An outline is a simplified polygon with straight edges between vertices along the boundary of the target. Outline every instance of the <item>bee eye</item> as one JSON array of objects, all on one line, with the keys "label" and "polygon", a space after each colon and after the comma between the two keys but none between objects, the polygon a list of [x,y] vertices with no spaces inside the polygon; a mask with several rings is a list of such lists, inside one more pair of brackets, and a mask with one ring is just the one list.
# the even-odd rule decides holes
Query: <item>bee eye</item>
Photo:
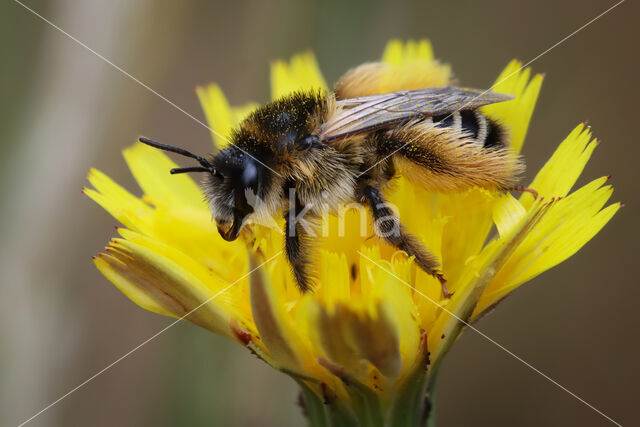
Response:
[{"label": "bee eye", "polygon": [[258,168],[255,162],[251,161],[252,162],[247,162],[241,176],[240,182],[243,189],[246,188],[251,188],[255,190],[257,189],[258,182],[259,176],[258,172]]},{"label": "bee eye", "polygon": [[314,135],[309,135],[299,140],[298,144],[301,150],[307,150],[313,147],[316,148],[320,147],[320,142],[318,137]]}]

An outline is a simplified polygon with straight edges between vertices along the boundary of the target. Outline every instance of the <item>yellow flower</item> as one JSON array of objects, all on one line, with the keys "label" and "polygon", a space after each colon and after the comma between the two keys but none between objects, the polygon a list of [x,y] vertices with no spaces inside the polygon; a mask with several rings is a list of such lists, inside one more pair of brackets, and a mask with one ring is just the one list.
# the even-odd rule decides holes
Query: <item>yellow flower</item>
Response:
[{"label": "yellow flower", "polygon": [[[434,383],[437,366],[466,323],[474,322],[520,285],[573,255],[611,219],[621,204],[605,206],[613,191],[604,176],[569,194],[597,144],[588,128],[580,124],[573,130],[530,184],[541,196],[537,201],[526,192],[520,198],[476,189],[459,194],[429,194],[400,177],[389,199],[398,207],[401,219],[442,261],[450,290],[455,292],[451,300],[442,300],[439,281],[421,271],[402,253],[360,231],[370,229],[369,220],[352,210],[325,219],[326,235],[317,242],[318,286],[314,293],[299,294],[282,253],[283,235],[272,229],[253,224],[253,240],[228,242],[220,238],[197,184],[187,175],[170,176],[168,170],[176,166],[164,153],[138,143],[124,151],[125,160],[145,194],[139,199],[99,171],[91,170],[88,178],[93,187],[84,191],[124,225],[103,253],[94,259],[99,270],[135,303],[156,313],[185,319],[246,346],[271,366],[292,376],[300,385],[311,424],[321,426],[327,416],[334,423],[373,425],[416,425],[425,409],[424,396]],[[542,82],[518,61],[512,61],[498,78],[494,91],[516,95],[514,100],[483,107],[485,113],[510,128],[514,150],[520,151]],[[412,81],[435,86],[450,83],[450,68],[435,61],[428,41],[403,43],[391,41],[382,58],[392,74],[408,75],[406,82],[380,82],[381,90],[390,84],[410,87]],[[274,99],[295,90],[327,87],[312,54],[308,53],[272,65],[272,95]],[[227,143],[224,138],[255,105],[231,108],[220,89],[215,85],[197,89],[218,149]],[[495,224],[497,235],[486,243]]]}]

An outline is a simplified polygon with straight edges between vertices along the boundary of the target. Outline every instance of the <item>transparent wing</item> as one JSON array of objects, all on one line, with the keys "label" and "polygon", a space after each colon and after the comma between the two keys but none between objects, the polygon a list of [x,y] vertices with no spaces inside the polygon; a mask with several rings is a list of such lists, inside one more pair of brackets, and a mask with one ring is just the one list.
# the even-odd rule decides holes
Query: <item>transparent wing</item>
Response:
[{"label": "transparent wing", "polygon": [[464,110],[475,109],[484,105],[511,100],[514,96],[486,91],[448,86],[405,91],[401,91],[347,99],[336,101],[338,113],[329,119],[321,128],[319,138],[325,142],[331,142],[355,135],[383,128],[390,127],[400,122],[418,119],[425,117],[445,115]]}]

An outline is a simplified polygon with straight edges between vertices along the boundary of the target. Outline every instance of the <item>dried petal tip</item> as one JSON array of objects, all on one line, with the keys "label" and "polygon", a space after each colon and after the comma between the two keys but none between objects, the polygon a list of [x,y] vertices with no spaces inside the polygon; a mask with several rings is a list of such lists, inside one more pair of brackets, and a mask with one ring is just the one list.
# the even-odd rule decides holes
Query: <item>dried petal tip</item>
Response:
[{"label": "dried petal tip", "polygon": [[234,321],[231,325],[231,330],[240,343],[241,343],[245,346],[249,345],[252,341],[252,337],[251,333],[243,329],[238,323]]}]

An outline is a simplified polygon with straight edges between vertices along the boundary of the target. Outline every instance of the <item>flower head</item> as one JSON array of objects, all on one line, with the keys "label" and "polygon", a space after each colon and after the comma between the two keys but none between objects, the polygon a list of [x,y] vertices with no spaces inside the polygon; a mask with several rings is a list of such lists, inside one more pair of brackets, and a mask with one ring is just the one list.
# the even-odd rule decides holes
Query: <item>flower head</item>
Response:
[{"label": "flower head", "polygon": [[[423,409],[425,390],[434,379],[437,366],[464,326],[477,320],[520,285],[573,255],[611,219],[621,204],[605,206],[613,191],[603,176],[575,191],[571,190],[597,144],[588,128],[580,124],[569,134],[529,186],[538,191],[539,200],[524,192],[519,198],[474,188],[461,194],[430,194],[399,176],[389,197],[406,227],[440,258],[453,298],[443,299],[438,280],[416,267],[412,259],[374,237],[368,216],[346,206],[340,214],[325,217],[314,260],[318,285],[314,292],[300,295],[283,254],[283,235],[275,229],[254,223],[245,238],[229,243],[219,236],[197,184],[187,175],[171,176],[167,171],[176,166],[166,155],[139,143],[125,150],[124,157],[145,195],[137,198],[97,170],[90,170],[89,179],[94,188],[84,191],[124,225],[103,254],[94,259],[97,268],[125,294],[143,308],[168,316],[181,317],[246,346],[264,361],[294,378],[301,386],[307,411],[312,419],[333,417],[351,422],[367,419],[375,424],[413,422]],[[513,150],[521,150],[543,78],[513,60],[497,79],[494,91],[516,95],[514,100],[482,107],[484,113],[509,128]],[[380,91],[447,85],[451,79],[450,68],[435,61],[429,42],[389,42],[382,59],[391,76],[406,76],[403,80],[379,80]],[[328,90],[313,56],[308,53],[272,65],[272,98],[277,98],[293,91],[312,88]],[[197,89],[218,149],[227,143],[224,137],[256,106],[231,107],[217,85]]]}]

